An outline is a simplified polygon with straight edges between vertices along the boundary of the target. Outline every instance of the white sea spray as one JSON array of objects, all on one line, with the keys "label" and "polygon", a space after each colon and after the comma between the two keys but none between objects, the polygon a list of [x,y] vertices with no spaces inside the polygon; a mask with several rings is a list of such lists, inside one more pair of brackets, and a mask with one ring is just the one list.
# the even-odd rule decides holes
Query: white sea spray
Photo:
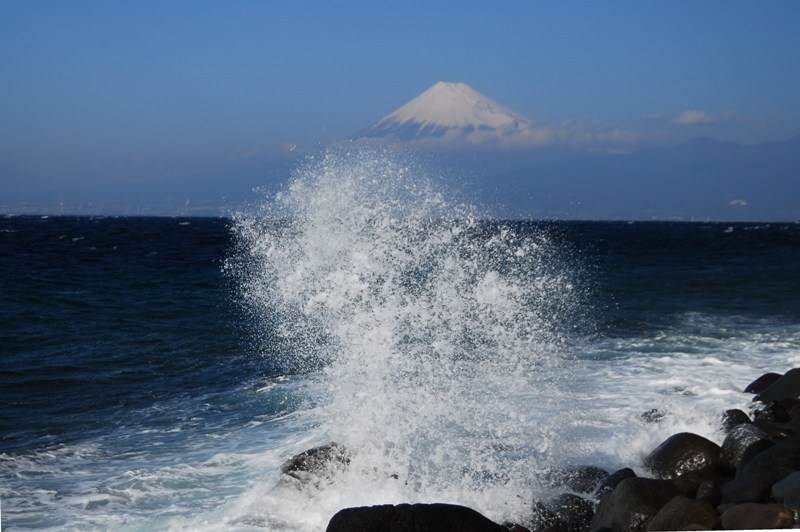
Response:
[{"label": "white sea spray", "polygon": [[475,208],[451,201],[409,156],[386,149],[349,147],[330,150],[298,169],[288,188],[259,210],[239,215],[235,222],[241,254],[237,266],[243,298],[260,323],[279,339],[269,350],[293,371],[314,373],[322,391],[318,415],[320,435],[344,445],[353,455],[350,467],[335,480],[335,489],[314,507],[328,513],[347,505],[434,500],[472,504],[498,519],[525,506],[537,467],[558,460],[566,442],[559,442],[559,392],[569,375],[559,324],[572,312],[576,288],[548,235],[529,228],[524,236],[510,224],[484,222]]}]

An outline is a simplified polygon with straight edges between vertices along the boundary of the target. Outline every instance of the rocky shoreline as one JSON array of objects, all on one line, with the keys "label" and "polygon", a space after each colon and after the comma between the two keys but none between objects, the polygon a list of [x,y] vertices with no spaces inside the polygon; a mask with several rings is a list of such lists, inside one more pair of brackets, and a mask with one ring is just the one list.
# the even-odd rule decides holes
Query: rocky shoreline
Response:
[{"label": "rocky shoreline", "polygon": [[[546,532],[694,530],[732,530],[792,528],[800,523],[800,367],[783,374],[768,373],[753,381],[743,392],[754,395],[749,414],[740,410],[728,410],[721,417],[720,423],[726,435],[721,446],[692,432],[674,434],[652,450],[640,466],[653,477],[639,477],[630,467],[612,472],[589,466],[572,468],[555,473],[554,483],[564,492],[548,501],[531,501],[531,515],[525,523],[495,523],[471,508],[448,504],[403,504],[342,509],[331,518],[326,532],[471,532],[508,532]],[[282,469],[282,481],[305,482],[324,464],[346,467],[349,460],[346,450],[335,444],[308,450],[286,462]],[[658,423],[664,413],[654,410],[643,414],[643,420]]]}]

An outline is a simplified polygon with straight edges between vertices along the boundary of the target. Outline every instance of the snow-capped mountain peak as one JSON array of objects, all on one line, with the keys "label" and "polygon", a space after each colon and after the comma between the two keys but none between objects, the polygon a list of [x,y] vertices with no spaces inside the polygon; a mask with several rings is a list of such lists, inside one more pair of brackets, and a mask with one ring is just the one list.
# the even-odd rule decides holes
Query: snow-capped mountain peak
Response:
[{"label": "snow-capped mountain peak", "polygon": [[521,118],[502,106],[463,83],[444,82],[440,81],[415,98],[382,119],[375,126],[379,126],[389,123],[405,123],[414,122],[423,126],[454,127],[458,128],[487,126],[497,128],[510,125]]},{"label": "snow-capped mountain peak", "polygon": [[360,133],[358,137],[393,137],[405,140],[437,140],[449,144],[468,143],[473,145],[508,140],[531,131],[532,124],[525,118],[513,112],[475,90],[466,84],[440,81],[419,95]]}]

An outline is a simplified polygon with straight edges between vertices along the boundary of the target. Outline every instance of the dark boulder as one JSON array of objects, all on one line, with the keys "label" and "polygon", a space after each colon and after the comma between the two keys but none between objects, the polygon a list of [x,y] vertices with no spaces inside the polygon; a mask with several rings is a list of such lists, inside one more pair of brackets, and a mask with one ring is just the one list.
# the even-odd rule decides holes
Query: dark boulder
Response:
[{"label": "dark boulder", "polygon": [[767,403],[775,401],[792,400],[800,399],[800,368],[794,368],[787,372],[768,387],[756,395],[755,400]]},{"label": "dark boulder", "polygon": [[350,464],[350,454],[344,447],[336,443],[331,443],[315,447],[294,456],[282,464],[280,469],[283,481],[298,482],[316,481],[328,477],[336,471],[345,469]]},{"label": "dark boulder", "polygon": [[681,495],[690,498],[695,498],[700,485],[707,482],[714,482],[718,481],[717,469],[712,467],[708,467],[700,470],[689,471],[680,475],[671,480],[676,487]]},{"label": "dark boulder", "polygon": [[612,491],[624,480],[628,478],[635,478],[636,476],[635,472],[629,468],[623,468],[609,475],[599,483],[595,492],[595,497],[599,499],[606,494]]},{"label": "dark boulder", "polygon": [[800,512],[800,470],[790,475],[773,485],[772,490],[772,494],[778,502],[783,502],[784,506],[793,511],[796,517]]},{"label": "dark boulder", "polygon": [[666,412],[656,409],[650,409],[650,410],[643,412],[640,417],[642,420],[648,423],[658,423],[662,421],[666,415]]},{"label": "dark boulder", "polygon": [[546,506],[555,518],[550,527],[551,528],[565,532],[579,531],[588,530],[594,514],[594,503],[589,500],[576,495],[575,494],[562,494],[550,500]]},{"label": "dark boulder", "polygon": [[800,400],[793,400],[785,405],[788,415],[791,420],[796,420],[800,415]]},{"label": "dark boulder", "polygon": [[797,434],[797,430],[787,423],[769,421],[765,419],[758,418],[754,420],[753,424],[767,434],[769,438],[775,441],[783,439]]},{"label": "dark boulder", "polygon": [[543,476],[543,480],[551,486],[556,487],[561,487],[579,493],[593,493],[600,482],[608,476],[608,472],[598,467],[592,466],[573,466],[561,469],[553,469],[549,471]]},{"label": "dark boulder", "polygon": [[737,409],[731,409],[725,411],[722,416],[721,424],[724,432],[727,433],[735,427],[741,424],[747,424],[751,423],[751,419],[744,411]]},{"label": "dark boulder", "polygon": [[691,499],[678,495],[668,502],[647,524],[645,530],[650,531],[688,530],[691,525],[699,525],[706,528],[711,529],[718,517],[716,510],[706,502]]},{"label": "dark boulder", "polygon": [[736,504],[748,502],[768,502],[771,494],[772,485],[800,469],[800,436],[794,436],[783,440],[755,456],[743,467],[738,470],[735,479],[722,487],[722,502]]},{"label": "dark boulder", "polygon": [[762,404],[753,411],[753,423],[757,424],[766,422],[785,423],[791,420],[791,417],[786,407],[780,401],[770,401],[772,402]]},{"label": "dark boulder", "polygon": [[721,524],[724,529],[731,530],[778,529],[792,527],[795,521],[793,512],[782,505],[776,504],[743,503],[731,507],[722,514]]},{"label": "dark boulder", "polygon": [[348,508],[338,511],[329,522],[325,532],[462,532],[466,531],[479,532],[508,532],[507,528],[490,520],[475,510],[462,506],[447,504],[401,504],[397,505],[384,505],[368,507]]},{"label": "dark boulder", "polygon": [[767,373],[761,376],[751,383],[744,389],[744,393],[757,394],[763,391],[777,381],[783,375],[779,374],[770,372],[772,373]]},{"label": "dark boulder", "polygon": [[606,527],[616,531],[637,531],[644,530],[645,523],[673,498],[679,494],[677,489],[671,481],[664,480],[635,477],[623,480],[613,491],[600,500],[591,523],[591,528],[602,528]]},{"label": "dark boulder", "polygon": [[555,529],[558,522],[558,519],[555,513],[549,507],[549,505],[536,501],[538,502],[534,502],[530,525],[533,530],[539,531],[549,529]]},{"label": "dark boulder", "polygon": [[800,471],[791,474],[773,485],[772,490],[773,496],[778,500],[783,500],[787,495],[794,494],[800,496]]},{"label": "dark boulder", "polygon": [[713,480],[703,482],[699,485],[695,495],[695,500],[706,502],[715,508],[721,501],[721,485]]},{"label": "dark boulder", "polygon": [[767,434],[755,425],[751,424],[742,424],[733,428],[727,435],[721,446],[721,461],[724,466],[734,469],[739,468],[741,460],[748,448],[752,445],[760,441],[769,439]]},{"label": "dark boulder", "polygon": [[738,464],[737,471],[742,470],[749,464],[751,460],[776,444],[771,440],[760,440],[746,448]]},{"label": "dark boulder", "polygon": [[716,467],[720,460],[720,447],[704,437],[690,433],[677,433],[666,440],[647,456],[644,462],[645,467],[660,478],[674,478],[686,472]]}]

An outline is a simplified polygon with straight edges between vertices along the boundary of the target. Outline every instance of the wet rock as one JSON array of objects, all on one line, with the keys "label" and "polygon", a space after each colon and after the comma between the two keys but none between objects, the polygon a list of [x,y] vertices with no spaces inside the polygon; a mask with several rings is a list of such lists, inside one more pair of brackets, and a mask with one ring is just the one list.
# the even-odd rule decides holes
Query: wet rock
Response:
[{"label": "wet rock", "polygon": [[[786,495],[786,498],[782,505],[794,515],[794,521],[795,525],[800,524],[800,495],[795,492]],[[796,526],[792,528],[800,528]]]},{"label": "wet rock", "polygon": [[588,529],[594,515],[594,504],[589,500],[573,494],[561,494],[548,502],[547,506],[555,518],[551,528],[565,532],[580,531]]},{"label": "wet rock", "polygon": [[788,495],[794,493],[800,495],[800,471],[791,474],[773,485],[771,491],[774,497],[779,500],[783,500]]},{"label": "wet rock", "polygon": [[699,501],[703,501],[715,508],[721,501],[721,486],[715,481],[708,480],[710,481],[705,481],[699,485],[694,498]]},{"label": "wet rock", "polygon": [[556,515],[546,504],[536,501],[538,502],[534,502],[531,521],[531,528],[538,531],[555,528],[558,520]]},{"label": "wet rock", "polygon": [[751,419],[744,411],[737,409],[732,409],[724,411],[721,422],[723,430],[726,434],[735,427],[741,424],[747,424],[751,423]]},{"label": "wet rock", "polygon": [[755,400],[767,403],[775,401],[792,400],[800,399],[800,368],[794,368],[787,372],[768,387],[756,395]]},{"label": "wet rock", "polygon": [[648,423],[657,423],[663,420],[666,415],[666,412],[656,409],[652,409],[642,413],[640,417],[644,421]]},{"label": "wet rock", "polygon": [[562,487],[580,493],[593,493],[600,482],[608,476],[608,472],[598,467],[592,466],[573,466],[562,469],[555,469],[550,471],[545,475],[545,479],[551,486]]},{"label": "wet rock", "polygon": [[350,464],[350,453],[342,446],[334,442],[312,448],[291,458],[283,463],[280,470],[284,481],[300,482],[317,481],[328,477],[337,470],[344,470]]},{"label": "wet rock", "polygon": [[756,419],[753,424],[767,434],[768,438],[772,439],[774,442],[797,434],[797,432],[791,425],[784,423],[778,423],[769,421],[762,419]]},{"label": "wet rock", "polygon": [[754,410],[753,415],[753,423],[757,424],[765,422],[769,422],[784,423],[789,422],[791,418],[786,408],[779,401],[774,401],[763,404]]},{"label": "wet rock", "polygon": [[348,508],[338,511],[329,522],[325,532],[461,532],[465,531],[482,532],[508,532],[507,528],[490,520],[475,510],[462,506],[447,504],[401,504],[397,505],[385,505],[366,507]]},{"label": "wet rock", "polygon": [[659,478],[674,478],[685,472],[716,467],[720,460],[720,447],[704,437],[690,433],[677,433],[666,440],[647,456],[644,462],[644,466]]},{"label": "wet rock", "polygon": [[737,470],[743,470],[751,460],[763,452],[775,445],[775,443],[771,440],[761,440],[749,446],[744,452],[739,462]]},{"label": "wet rock", "polygon": [[635,478],[636,476],[635,472],[629,468],[623,468],[609,475],[599,483],[595,492],[595,497],[599,499],[606,494],[612,491],[624,480],[628,478]]},{"label": "wet rock", "polygon": [[787,405],[787,412],[791,420],[796,420],[800,415],[800,400],[794,400]]},{"label": "wet rock", "polygon": [[686,472],[671,480],[681,495],[690,498],[696,498],[696,494],[700,486],[704,483],[717,481],[716,469],[712,467],[699,470]]},{"label": "wet rock", "polygon": [[613,530],[634,531],[644,530],[645,523],[673,498],[679,494],[677,488],[668,480],[641,478],[636,477],[623,480],[615,489],[600,501],[595,511],[595,515],[591,522],[591,528],[609,528]]},{"label": "wet rock", "polygon": [[724,512],[721,520],[723,529],[730,530],[763,529],[791,528],[794,523],[794,515],[792,511],[779,504],[742,503],[734,506]]},{"label": "wet rock", "polygon": [[761,376],[751,383],[744,389],[744,393],[757,394],[763,391],[777,381],[782,375],[778,373],[769,372]]},{"label": "wet rock", "polygon": [[742,424],[733,428],[728,434],[722,444],[721,449],[721,463],[725,466],[733,469],[737,469],[744,454],[750,446],[760,441],[769,439],[767,435],[763,430],[752,424]]},{"label": "wet rock", "polygon": [[[718,512],[720,515],[724,514],[727,510],[735,506],[736,506],[736,504],[730,503],[721,503],[715,507]],[[721,527],[721,520],[718,524],[720,526],[717,528]]]},{"label": "wet rock", "polygon": [[744,467],[739,469],[734,480],[722,486],[723,502],[735,503],[756,502],[767,502],[771,494],[771,490],[773,485],[796,471],[800,470],[800,436],[795,436],[782,440],[754,457]]},{"label": "wet rock", "polygon": [[678,495],[668,502],[647,524],[645,530],[650,531],[688,530],[689,525],[699,525],[705,529],[710,529],[718,517],[716,510],[706,502],[694,500]]}]

